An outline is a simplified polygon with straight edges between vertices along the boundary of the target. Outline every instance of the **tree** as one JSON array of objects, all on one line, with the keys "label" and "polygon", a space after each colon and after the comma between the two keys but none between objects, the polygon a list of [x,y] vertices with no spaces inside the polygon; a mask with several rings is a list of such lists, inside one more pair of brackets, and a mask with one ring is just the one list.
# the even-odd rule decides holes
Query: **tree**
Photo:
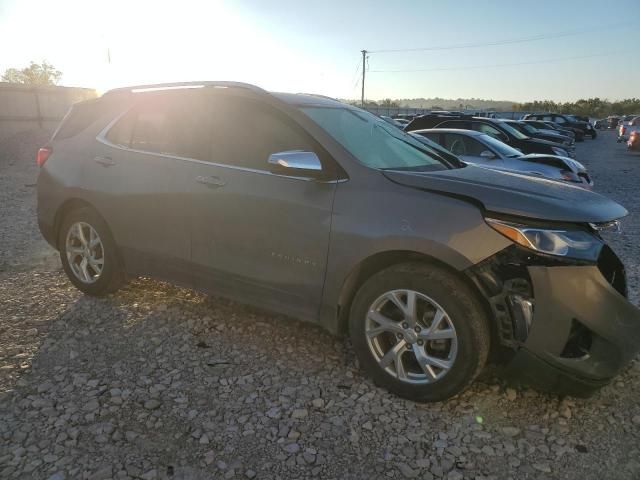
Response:
[{"label": "tree", "polygon": [[399,106],[398,102],[390,99],[391,98],[387,98],[382,100],[378,103],[379,106],[386,107],[397,107]]},{"label": "tree", "polygon": [[28,85],[56,85],[60,80],[62,76],[62,72],[56,70],[54,66],[42,60],[42,63],[38,64],[32,61],[29,66],[20,70],[18,69],[12,68],[8,68],[2,76],[2,81],[12,83],[16,83]]}]

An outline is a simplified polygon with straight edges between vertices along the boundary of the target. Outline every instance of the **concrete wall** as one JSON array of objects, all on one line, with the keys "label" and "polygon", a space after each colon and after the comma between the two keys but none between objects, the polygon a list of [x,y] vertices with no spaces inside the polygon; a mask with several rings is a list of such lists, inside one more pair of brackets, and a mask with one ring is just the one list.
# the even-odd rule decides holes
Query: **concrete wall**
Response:
[{"label": "concrete wall", "polygon": [[0,141],[22,131],[37,129],[53,130],[64,116],[72,104],[84,100],[97,97],[96,91],[91,89],[53,86],[29,86],[0,82]]}]

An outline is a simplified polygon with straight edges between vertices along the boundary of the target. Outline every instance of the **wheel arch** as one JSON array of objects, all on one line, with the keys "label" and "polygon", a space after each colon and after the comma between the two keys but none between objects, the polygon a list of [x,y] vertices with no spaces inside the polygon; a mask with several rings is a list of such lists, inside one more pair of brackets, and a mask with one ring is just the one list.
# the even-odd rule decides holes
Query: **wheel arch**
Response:
[{"label": "wheel arch", "polygon": [[56,244],[56,248],[60,249],[60,245],[58,243],[61,227],[65,217],[72,211],[82,208],[89,208],[98,215],[108,228],[109,227],[103,216],[95,206],[89,202],[79,197],[74,197],[69,199],[68,199],[59,206],[55,214],[54,221],[54,239]]},{"label": "wheel arch", "polygon": [[456,269],[450,265],[430,255],[419,252],[407,250],[393,250],[374,254],[362,260],[351,269],[344,282],[338,298],[337,319],[337,333],[344,335],[348,334],[349,315],[354,297],[364,282],[373,275],[392,266],[405,263],[414,263],[437,266],[453,274],[465,284],[475,295],[481,304],[490,324],[491,345],[495,344],[496,327],[491,308],[489,303],[476,284],[463,272]]}]

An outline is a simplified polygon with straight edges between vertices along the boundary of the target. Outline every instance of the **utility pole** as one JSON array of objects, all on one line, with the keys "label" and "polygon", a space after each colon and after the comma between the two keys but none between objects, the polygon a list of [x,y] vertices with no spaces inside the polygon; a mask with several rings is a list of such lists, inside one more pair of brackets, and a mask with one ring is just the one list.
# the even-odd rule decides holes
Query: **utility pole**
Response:
[{"label": "utility pole", "polygon": [[367,51],[363,50],[361,51],[362,55],[362,76],[361,105],[364,109],[365,103],[365,81],[366,61],[366,57]]}]

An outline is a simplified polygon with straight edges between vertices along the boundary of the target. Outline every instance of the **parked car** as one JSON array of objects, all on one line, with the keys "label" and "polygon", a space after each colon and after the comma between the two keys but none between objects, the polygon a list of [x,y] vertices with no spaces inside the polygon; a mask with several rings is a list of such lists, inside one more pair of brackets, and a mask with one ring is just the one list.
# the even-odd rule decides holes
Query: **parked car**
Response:
[{"label": "parked car", "polygon": [[602,119],[596,120],[594,123],[594,128],[597,130],[603,130],[609,128],[609,120],[608,118],[604,118]]},{"label": "parked car", "polygon": [[410,120],[399,118],[395,119],[395,120],[400,126],[400,128],[403,128],[410,123]]},{"label": "parked car", "polygon": [[[402,129],[402,128],[409,122],[401,119],[394,119],[388,116],[380,115],[380,118],[387,122],[388,123],[398,128]],[[402,122],[406,122],[407,123],[402,123]]]},{"label": "parked car", "polygon": [[[526,120],[531,119],[546,121],[550,121],[556,123],[562,127],[569,128],[576,133],[576,140],[580,141],[584,136],[589,135],[594,140],[597,136],[597,132],[589,122],[580,121],[571,115],[554,113],[537,113],[535,114],[527,114],[522,118]],[[581,137],[578,132],[582,133]]]},{"label": "parked car", "polygon": [[433,129],[429,130],[419,130],[411,132],[412,135],[425,138],[443,147],[466,163],[498,170],[511,171],[539,176],[588,188],[593,187],[593,182],[584,166],[580,163],[569,158],[542,154],[530,154],[526,155],[489,135],[478,131],[450,129]]},{"label": "parked car", "polygon": [[599,233],[614,226],[628,211],[605,196],[554,181],[456,163],[367,111],[319,96],[269,93],[254,86],[229,81],[143,86],[113,90],[99,98],[74,105],[49,143],[38,151],[38,224],[45,239],[57,249],[69,282],[90,296],[114,292],[131,276],[151,276],[316,323],[334,333],[348,333],[362,368],[380,385],[401,396],[420,401],[444,400],[464,389],[482,369],[490,352],[509,352],[509,368],[518,373],[521,381],[573,394],[585,394],[612,380],[640,349],[640,311],[628,301],[624,267]]},{"label": "parked car", "polygon": [[608,122],[608,128],[611,129],[616,129],[618,126],[620,119],[620,117],[618,116],[610,116],[607,118]]},{"label": "parked car", "polygon": [[640,125],[640,116],[634,115],[626,115],[619,120],[618,129],[618,142],[626,142],[628,139],[631,132],[637,130]]},{"label": "parked car", "polygon": [[[551,121],[543,121],[548,127],[561,133],[569,136],[573,133],[575,141],[584,141],[584,132],[580,130],[576,130],[565,127],[563,127],[556,123]],[[527,119],[523,121],[528,121]]]},{"label": "parked car", "polygon": [[565,136],[569,138],[575,142],[576,134],[572,130],[560,127],[556,124],[552,122],[546,122],[538,120],[521,120],[521,122],[531,125],[535,128],[542,131],[549,131],[557,133]]},{"label": "parked car", "polygon": [[486,133],[511,146],[525,153],[539,153],[563,156],[574,158],[575,152],[560,143],[550,142],[545,140],[532,138],[515,129],[503,119],[493,119],[485,117],[426,115],[415,119],[405,127],[405,131],[409,131],[437,128],[449,128],[480,131]]},{"label": "parked car", "polygon": [[525,135],[533,138],[537,138],[557,143],[564,145],[566,149],[575,150],[575,140],[566,135],[564,135],[558,131],[555,131],[551,129],[547,129],[541,130],[534,127],[524,121],[512,120],[505,120],[508,124]]}]

